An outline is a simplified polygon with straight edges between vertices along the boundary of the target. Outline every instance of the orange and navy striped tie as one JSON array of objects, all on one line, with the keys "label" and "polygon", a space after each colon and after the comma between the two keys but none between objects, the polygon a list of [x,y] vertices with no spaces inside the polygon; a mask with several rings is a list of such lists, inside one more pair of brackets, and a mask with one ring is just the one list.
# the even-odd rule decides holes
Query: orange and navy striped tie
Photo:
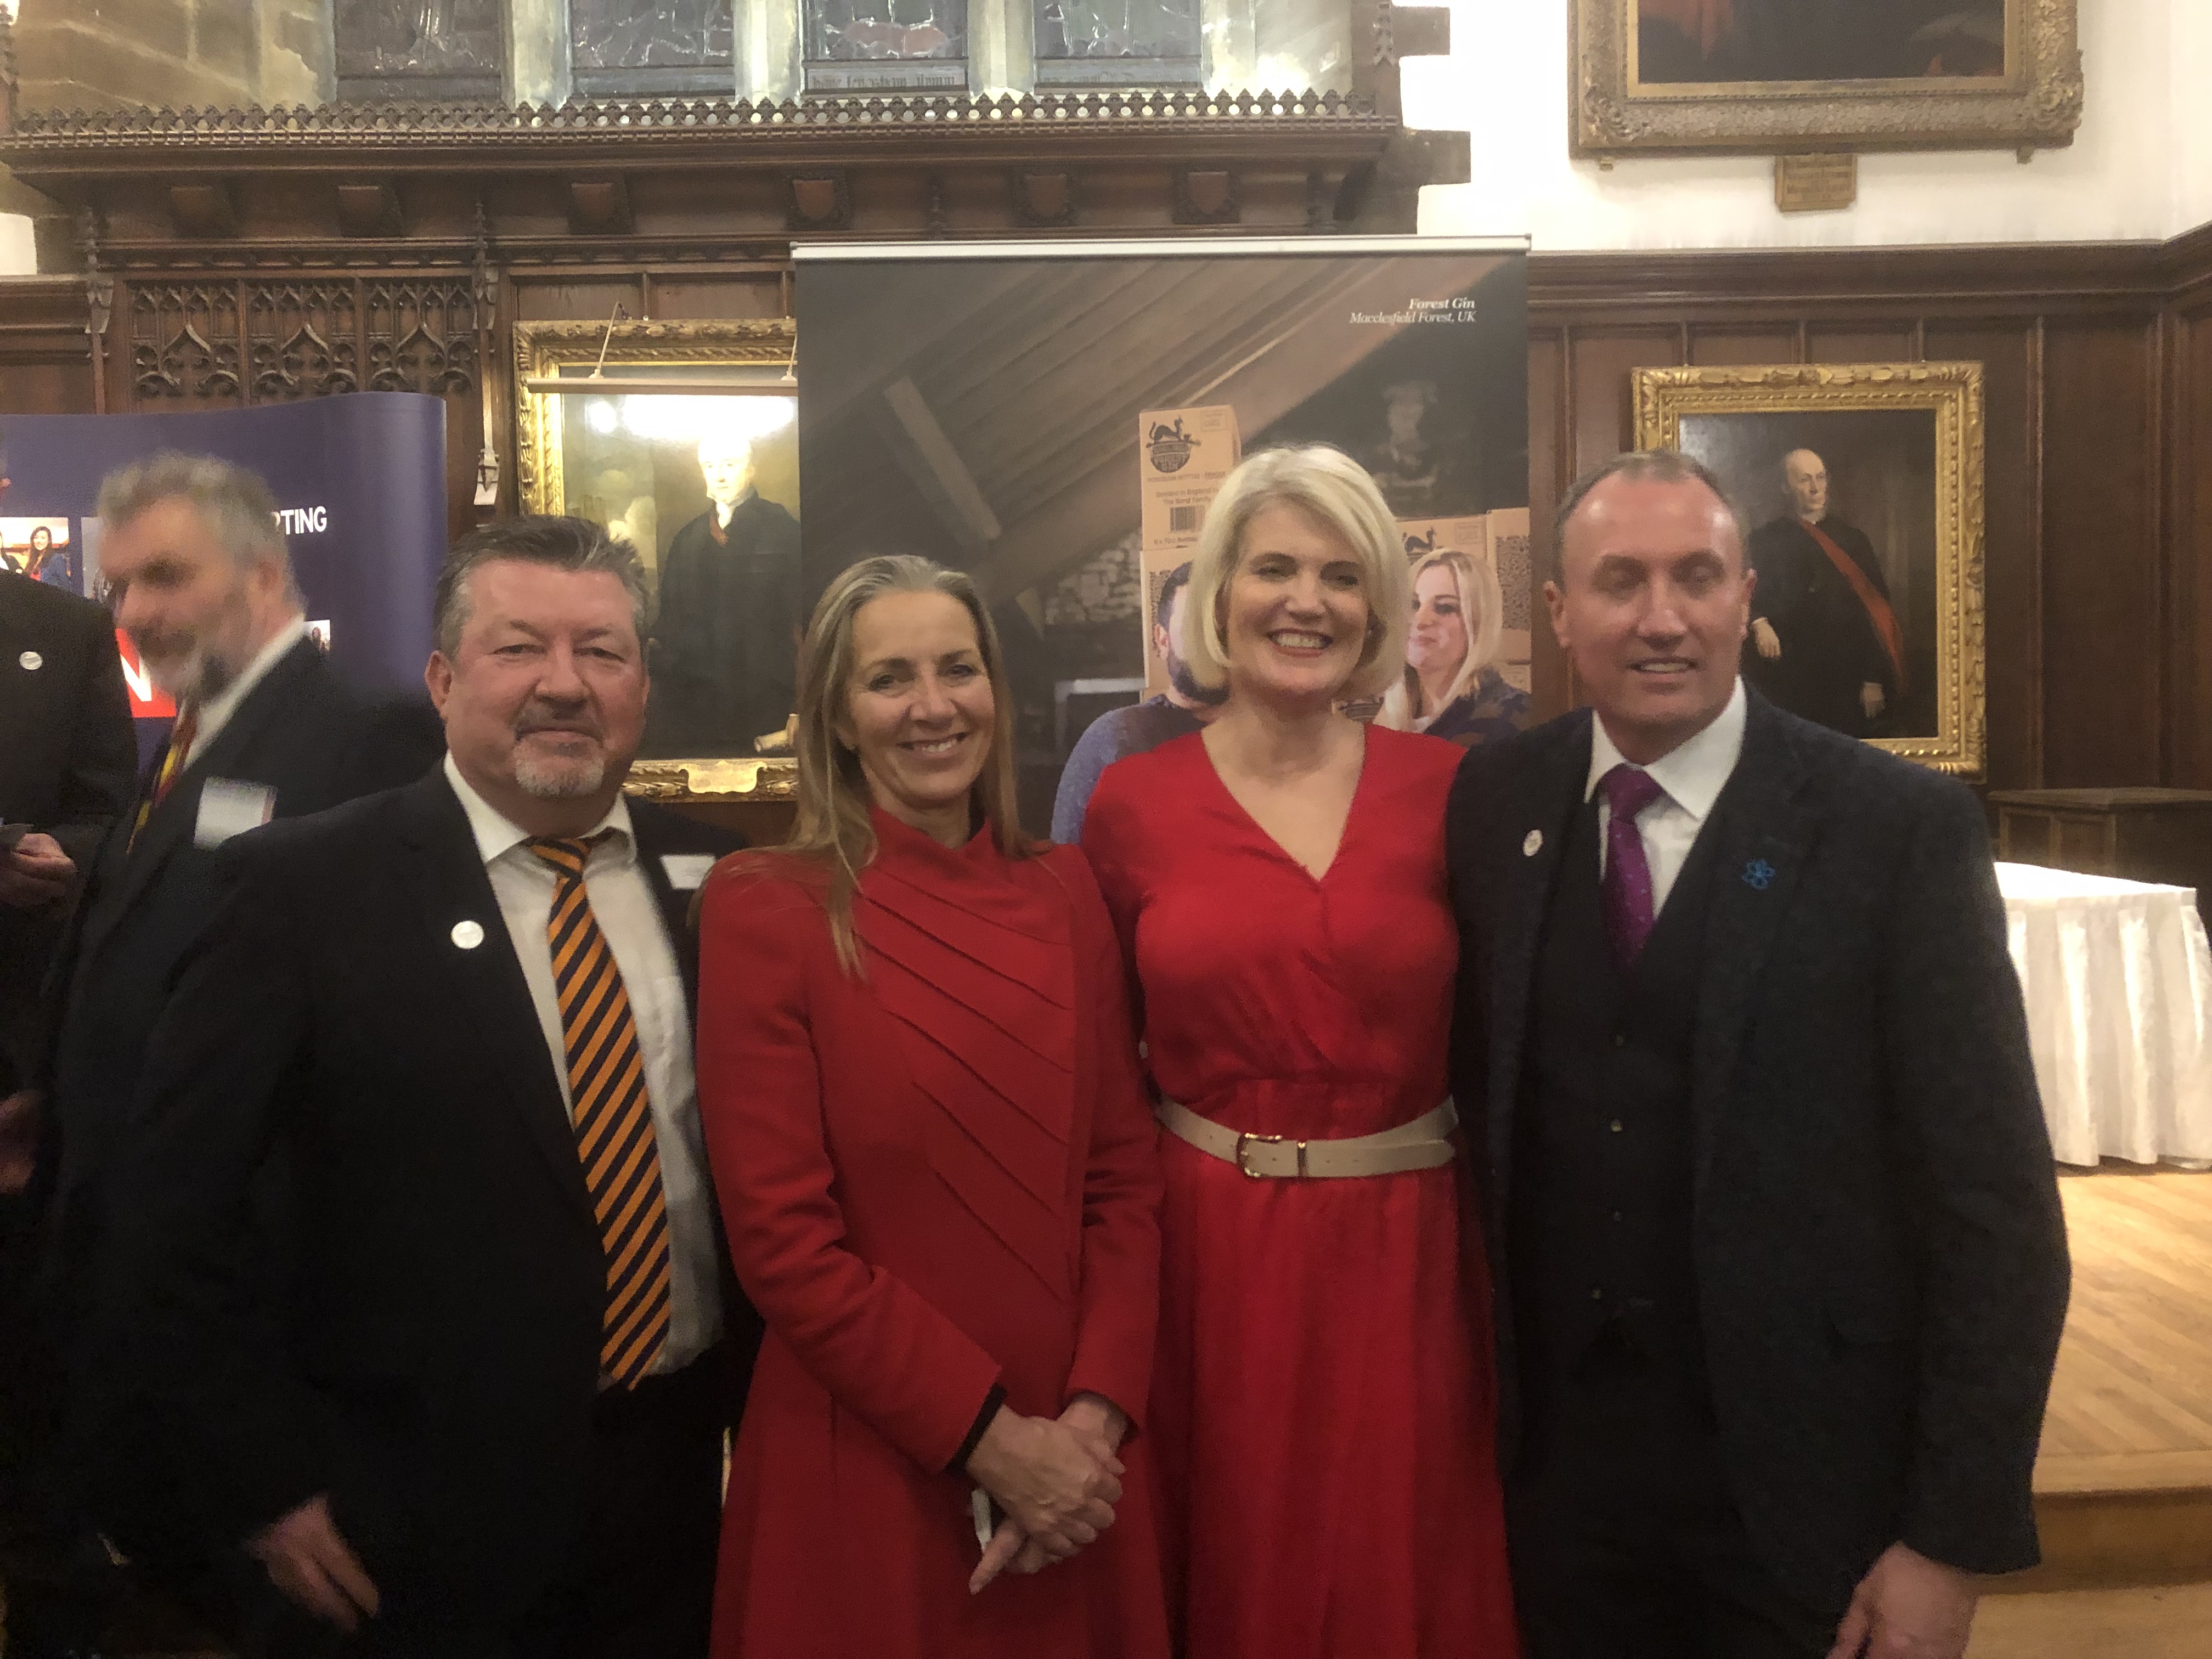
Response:
[{"label": "orange and navy striped tie", "polygon": [[632,1386],[647,1371],[664,1347],[670,1322],[671,1257],[663,1184],[636,1024],[617,962],[591,908],[583,876],[593,845],[616,831],[607,830],[589,839],[537,838],[529,843],[533,853],[553,869],[556,883],[548,924],[554,977],[563,1029],[574,1131],[602,1238],[607,1272],[600,1370],[617,1384]]},{"label": "orange and navy striped tie", "polygon": [[198,707],[192,704],[181,710],[172,728],[167,746],[152,784],[142,799],[131,832],[131,845],[143,830],[154,811],[165,800],[182,771],[187,767],[197,730]]}]

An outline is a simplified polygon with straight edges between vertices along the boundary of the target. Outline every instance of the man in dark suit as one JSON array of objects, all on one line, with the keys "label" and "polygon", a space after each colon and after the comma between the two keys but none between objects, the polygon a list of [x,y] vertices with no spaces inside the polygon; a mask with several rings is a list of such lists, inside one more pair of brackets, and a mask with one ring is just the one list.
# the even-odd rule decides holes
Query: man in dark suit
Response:
[{"label": "man in dark suit", "polygon": [[[426,769],[439,750],[434,720],[367,704],[340,681],[307,634],[269,490],[252,472],[212,458],[165,454],[118,470],[101,487],[102,573],[115,595],[116,615],[157,685],[177,700],[179,720],[149,776],[88,862],[86,882],[53,972],[58,1000],[33,1068],[32,1085],[5,1125],[12,1145],[36,1140],[26,1201],[38,1261],[27,1328],[34,1323],[47,1361],[33,1391],[45,1400],[40,1486],[55,1537],[75,1536],[64,1553],[74,1565],[49,1601],[33,1586],[17,1599],[23,1621],[75,1630],[37,1638],[29,1650],[90,1646],[104,1615],[112,1574],[82,1512],[114,1472],[110,1439],[97,1428],[105,1378],[82,1348],[93,1304],[89,1273],[112,1213],[106,1179],[124,1146],[148,1042],[167,1006],[179,962],[216,910],[216,850],[226,839],[271,818],[307,814]],[[144,1535],[133,1540],[152,1575],[175,1589],[198,1575]],[[26,1173],[11,1157],[0,1183],[20,1186]]]},{"label": "man in dark suit", "polygon": [[1576,488],[1561,514],[1558,574],[1546,589],[1554,629],[1594,706],[1468,756],[1450,799],[1448,849],[1463,948],[1455,1092],[1472,1122],[1498,1296],[1504,1454],[1518,1595],[1531,1659],[1720,1659],[1870,1655],[1958,1659],[1984,1575],[2037,1560],[2030,1476],[2068,1290],[2063,1226],[1981,809],[1960,784],[1789,715],[1741,686],[1736,672],[1753,589],[1738,523],[1710,472],[1668,453],[1620,458]]},{"label": "man in dark suit", "polygon": [[[581,520],[523,518],[472,532],[448,556],[428,680],[448,731],[448,760],[418,782],[235,843],[228,906],[184,977],[155,1053],[121,1190],[129,1219],[114,1254],[115,1341],[149,1486],[178,1495],[210,1540],[242,1542],[287,1599],[258,1637],[272,1652],[314,1651],[347,1629],[361,1653],[665,1659],[704,1654],[718,1520],[721,1444],[757,1327],[725,1275],[691,1075],[690,896],[736,836],[621,793],[646,718],[642,579],[631,553]],[[257,1220],[272,1164],[287,1196],[275,1224]]]},{"label": "man in dark suit", "polygon": [[708,509],[675,532],[664,558],[652,643],[656,706],[652,724],[653,754],[680,756],[751,755],[757,739],[782,731],[795,708],[796,643],[799,623],[799,538],[798,523],[786,509],[756,490],[751,444],[735,434],[711,434],[698,445],[698,458],[710,499]]},{"label": "man in dark suit", "polygon": [[1791,511],[1757,529],[1747,548],[1757,581],[1745,664],[1753,684],[1792,714],[1857,738],[1885,734],[1905,683],[1903,637],[1880,562],[1866,534],[1832,512],[1827,466],[1818,453],[1800,448],[1785,456],[1782,467]]},{"label": "man in dark suit", "polygon": [[30,829],[0,853],[0,1095],[7,1095],[27,1079],[41,1034],[40,993],[82,871],[89,867],[104,835],[130,802],[137,769],[134,737],[111,617],[101,606],[27,577],[0,574],[0,822]]},{"label": "man in dark suit", "polygon": [[[38,1626],[53,1602],[52,1585],[71,1576],[54,1557],[70,1553],[71,1528],[53,1528],[37,1474],[47,1438],[40,1426],[52,1402],[45,1383],[48,1370],[27,1303],[37,1266],[37,1244],[19,1191],[31,1173],[37,1103],[30,1087],[48,1024],[45,986],[82,881],[106,832],[131,803],[136,770],[136,747],[112,619],[103,607],[24,575],[0,574],[0,822],[11,826],[0,841],[0,1572],[13,1586],[11,1619],[16,1649],[36,1658],[40,1644],[52,1646]],[[0,497],[7,489],[5,455],[0,455]]]}]

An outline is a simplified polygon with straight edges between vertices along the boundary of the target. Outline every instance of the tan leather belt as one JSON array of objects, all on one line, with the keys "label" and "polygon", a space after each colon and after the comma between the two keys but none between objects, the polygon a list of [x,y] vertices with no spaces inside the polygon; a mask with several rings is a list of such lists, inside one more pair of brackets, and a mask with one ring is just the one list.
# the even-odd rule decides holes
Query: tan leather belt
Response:
[{"label": "tan leather belt", "polygon": [[1459,1122],[1455,1104],[1449,1097],[1417,1120],[1389,1130],[1358,1137],[1307,1141],[1284,1136],[1243,1133],[1202,1117],[1174,1100],[1161,1100],[1155,1114],[1162,1126],[1200,1151],[1237,1167],[1246,1176],[1256,1179],[1321,1179],[1363,1177],[1441,1167],[1454,1161],[1458,1151],[1448,1138]]}]

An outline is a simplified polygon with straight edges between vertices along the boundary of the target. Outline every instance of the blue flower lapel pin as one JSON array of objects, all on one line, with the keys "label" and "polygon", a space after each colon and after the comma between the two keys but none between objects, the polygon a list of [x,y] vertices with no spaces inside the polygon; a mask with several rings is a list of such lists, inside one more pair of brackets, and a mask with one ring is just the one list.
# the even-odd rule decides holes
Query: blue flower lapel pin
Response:
[{"label": "blue flower lapel pin", "polygon": [[1754,859],[1745,866],[1741,878],[1745,884],[1756,890],[1764,891],[1770,886],[1777,872],[1773,866],[1762,859]]}]

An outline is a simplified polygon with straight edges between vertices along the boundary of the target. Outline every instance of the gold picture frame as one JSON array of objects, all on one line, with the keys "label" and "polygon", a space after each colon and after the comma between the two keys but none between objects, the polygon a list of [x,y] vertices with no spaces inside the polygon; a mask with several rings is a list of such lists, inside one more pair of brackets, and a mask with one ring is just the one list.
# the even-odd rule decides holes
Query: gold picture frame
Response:
[{"label": "gold picture frame", "polygon": [[[658,517],[642,505],[666,490],[641,490],[627,515],[579,493],[584,481],[571,477],[577,434],[568,406],[627,409],[641,379],[669,380],[672,394],[643,400],[696,422],[713,419],[721,411],[757,417],[768,404],[788,402],[787,465],[780,466],[775,497],[766,481],[756,478],[761,497],[796,502],[796,381],[778,382],[773,398],[740,392],[684,392],[686,378],[724,382],[733,374],[788,370],[793,358],[796,330],[789,319],[755,320],[518,322],[514,330],[518,495],[523,510],[533,513],[574,513],[622,525],[622,533],[642,544],[659,541]],[[655,726],[648,719],[648,756],[635,762],[624,787],[633,794],[665,800],[785,800],[796,795],[795,764],[787,756],[650,754]],[[600,363],[622,389],[605,396],[532,389],[528,382],[584,379]],[[646,558],[657,602],[659,547]],[[653,441],[680,447],[684,439],[662,434]]]},{"label": "gold picture frame", "polygon": [[[1571,148],[1577,157],[1605,158],[1651,152],[1795,154],[1841,149],[2014,149],[2025,159],[2035,148],[2069,145],[2081,118],[2083,83],[2075,0],[2002,0],[2001,69],[1987,59],[1972,62],[1970,73],[1938,73],[1940,50],[1918,70],[1907,53],[1930,50],[1924,29],[1894,41],[1872,40],[1862,63],[1800,63],[1795,68],[1831,67],[1854,78],[1764,80],[1749,78],[1765,67],[1743,15],[1773,0],[1735,0],[1735,12],[1682,12],[1684,18],[1730,19],[1728,35],[1682,40],[1684,51],[1713,68],[1643,63],[1644,40],[1671,40],[1678,0],[1569,0],[1572,51]],[[1954,27],[1982,27],[1984,50],[1995,44],[1994,0],[1990,15],[1975,20],[1971,6],[1945,21]]]},{"label": "gold picture frame", "polygon": [[[1935,769],[1975,781],[1984,773],[1987,744],[1984,611],[1984,433],[1983,366],[1976,362],[1652,368],[1632,371],[1637,448],[1678,448],[1714,468],[1742,514],[1761,586],[1753,594],[1754,635],[1745,653],[1746,675],[1780,704]],[[1860,630],[1895,662],[1894,686],[1869,682],[1877,713],[1846,673],[1845,632]],[[1863,568],[1845,588],[1846,557]],[[1816,643],[1791,655],[1792,636]]]}]

